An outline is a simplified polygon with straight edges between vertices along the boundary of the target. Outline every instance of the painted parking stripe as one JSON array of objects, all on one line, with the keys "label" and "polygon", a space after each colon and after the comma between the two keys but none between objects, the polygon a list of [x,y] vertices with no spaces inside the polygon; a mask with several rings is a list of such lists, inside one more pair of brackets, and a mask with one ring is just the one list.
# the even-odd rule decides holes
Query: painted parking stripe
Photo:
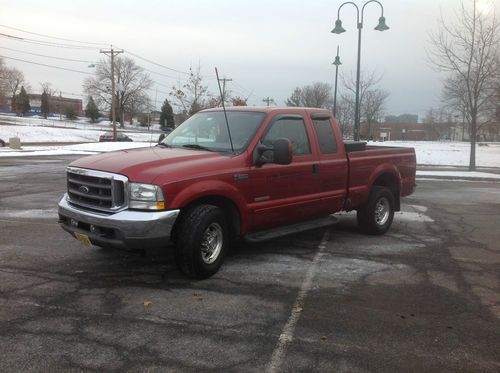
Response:
[{"label": "painted parking stripe", "polygon": [[318,265],[323,255],[324,250],[329,240],[330,232],[328,229],[324,234],[321,242],[305,277],[303,281],[298,294],[295,300],[290,316],[281,333],[272,355],[269,363],[266,369],[266,372],[271,373],[278,372],[281,366],[286,353],[287,346],[292,342],[295,329],[301,315],[305,302],[306,297],[312,288],[313,281],[318,268]]}]

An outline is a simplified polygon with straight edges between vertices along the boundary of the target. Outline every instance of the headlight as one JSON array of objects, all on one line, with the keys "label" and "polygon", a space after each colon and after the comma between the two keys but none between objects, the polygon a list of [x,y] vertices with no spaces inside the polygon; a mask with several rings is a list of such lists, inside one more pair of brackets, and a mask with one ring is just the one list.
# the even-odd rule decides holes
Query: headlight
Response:
[{"label": "headlight", "polygon": [[134,183],[129,183],[129,207],[134,209],[149,210],[161,210],[165,208],[165,204],[163,195],[162,191],[160,187],[155,185]]}]

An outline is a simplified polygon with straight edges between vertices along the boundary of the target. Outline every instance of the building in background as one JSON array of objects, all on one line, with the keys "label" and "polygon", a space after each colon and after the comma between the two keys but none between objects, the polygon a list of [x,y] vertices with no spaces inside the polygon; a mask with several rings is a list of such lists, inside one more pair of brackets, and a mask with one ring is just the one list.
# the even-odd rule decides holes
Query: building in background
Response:
[{"label": "building in background", "polygon": [[403,114],[401,115],[396,116],[394,115],[390,115],[385,117],[385,123],[396,123],[409,124],[413,124],[418,123],[419,118],[418,115],[412,114]]},{"label": "building in background", "polygon": [[[371,126],[372,139],[367,136],[368,132],[368,127],[366,123],[361,123],[360,136],[362,140],[385,141],[440,141],[444,140],[455,141],[469,141],[469,135],[467,130],[462,123],[450,122],[438,123],[386,123],[373,123]],[[478,130],[477,141],[487,142],[492,141],[500,141],[500,124],[492,122],[481,125]]]},{"label": "building in background", "polygon": [[[49,96],[49,108],[51,114],[62,114],[64,115],[68,108],[72,108],[77,116],[84,116],[83,108],[83,104],[81,99],[70,98],[59,96]],[[30,112],[28,114],[41,114],[41,94],[28,94],[29,99],[31,108]],[[1,108],[7,111],[13,112],[12,107],[12,98],[8,98],[7,103]]]}]

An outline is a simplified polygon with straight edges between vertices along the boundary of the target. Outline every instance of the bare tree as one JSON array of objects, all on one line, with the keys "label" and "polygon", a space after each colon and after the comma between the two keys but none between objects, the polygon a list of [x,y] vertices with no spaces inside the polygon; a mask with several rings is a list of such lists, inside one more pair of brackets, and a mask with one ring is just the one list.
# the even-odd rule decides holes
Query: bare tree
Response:
[{"label": "bare tree", "polygon": [[[152,87],[153,82],[143,68],[136,64],[135,61],[127,57],[115,57],[115,79],[117,84],[116,100],[120,123],[123,128],[123,114],[129,114],[133,115],[145,110],[149,107],[149,98],[147,91]],[[107,60],[101,60],[96,66],[95,76],[85,79],[83,87],[86,94],[92,96],[100,109],[110,109],[112,101],[111,86],[111,66]]]},{"label": "bare tree", "polygon": [[320,108],[327,108],[332,106],[333,102],[332,98],[331,93],[332,88],[330,84],[321,82],[315,82],[310,85],[307,85],[303,87],[297,87],[289,98],[285,102],[287,106],[298,106]]},{"label": "bare tree", "polygon": [[445,73],[443,96],[448,104],[463,112],[468,125],[471,145],[469,167],[471,171],[476,170],[476,151],[477,131],[481,121],[488,117],[492,107],[491,103],[495,96],[495,86],[499,76],[499,25],[494,15],[481,14],[476,8],[476,0],[473,0],[473,6],[470,10],[462,3],[454,21],[447,22],[442,15],[439,30],[430,36],[432,47],[428,52],[429,58],[437,70]]},{"label": "bare tree", "polygon": [[4,66],[2,76],[2,82],[1,84],[6,93],[12,97],[12,98],[18,94],[23,85],[26,91],[30,91],[31,88],[25,79],[24,74],[19,70],[15,68],[5,67]]},{"label": "bare tree", "polygon": [[285,101],[286,106],[293,107],[298,107],[302,106],[302,89],[298,87],[296,87],[291,96]]},{"label": "bare tree", "polygon": [[[389,96],[389,92],[376,87],[382,79],[382,76],[373,71],[368,73],[362,73],[360,79],[360,115],[362,120],[366,121],[367,125],[367,134],[368,138],[373,137],[373,130],[372,126],[374,122],[379,120],[384,111],[386,101]],[[352,73],[347,76],[341,73],[341,78],[344,91],[341,95],[341,101],[343,101],[344,111],[343,115],[352,115],[350,119],[345,118],[344,121],[354,123],[356,83],[355,77]]]},{"label": "bare tree", "polygon": [[0,104],[2,104],[6,101],[7,91],[4,81],[4,76],[6,67],[2,58],[0,56]]},{"label": "bare tree", "polygon": [[338,120],[341,131],[344,138],[349,138],[353,136],[354,120],[355,104],[354,97],[350,95],[341,94],[339,99],[337,103],[337,112],[336,119]]},{"label": "bare tree", "polygon": [[384,106],[389,94],[387,91],[376,89],[365,91],[363,103],[361,107],[361,116],[366,119],[367,127],[367,137],[371,140],[373,137],[373,131],[372,124],[379,121],[384,111]]},{"label": "bare tree", "polygon": [[46,94],[50,96],[54,96],[56,95],[58,90],[56,88],[52,88],[52,83],[48,82],[39,82],[42,92],[46,92]]},{"label": "bare tree", "polygon": [[[173,104],[177,107],[179,111],[192,115],[197,112],[208,106],[211,96],[208,90],[208,87],[203,84],[203,78],[201,74],[201,67],[199,63],[197,69],[189,68],[189,77],[183,85],[180,83],[172,88],[170,95],[173,99]],[[219,106],[212,100],[211,105]]]},{"label": "bare tree", "polygon": [[231,102],[232,106],[247,106],[247,99],[243,98],[239,96],[236,96],[231,98]]}]

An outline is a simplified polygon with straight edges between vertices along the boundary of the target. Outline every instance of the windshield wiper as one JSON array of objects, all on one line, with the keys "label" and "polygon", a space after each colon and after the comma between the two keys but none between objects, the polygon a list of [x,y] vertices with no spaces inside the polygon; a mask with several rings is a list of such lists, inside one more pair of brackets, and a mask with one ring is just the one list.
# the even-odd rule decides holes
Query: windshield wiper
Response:
[{"label": "windshield wiper", "polygon": [[197,144],[183,144],[182,147],[186,148],[195,149],[204,150],[208,151],[213,152],[214,150],[210,148]]},{"label": "windshield wiper", "polygon": [[157,146],[169,148],[172,147],[167,144],[163,143],[159,143],[155,145]]}]

